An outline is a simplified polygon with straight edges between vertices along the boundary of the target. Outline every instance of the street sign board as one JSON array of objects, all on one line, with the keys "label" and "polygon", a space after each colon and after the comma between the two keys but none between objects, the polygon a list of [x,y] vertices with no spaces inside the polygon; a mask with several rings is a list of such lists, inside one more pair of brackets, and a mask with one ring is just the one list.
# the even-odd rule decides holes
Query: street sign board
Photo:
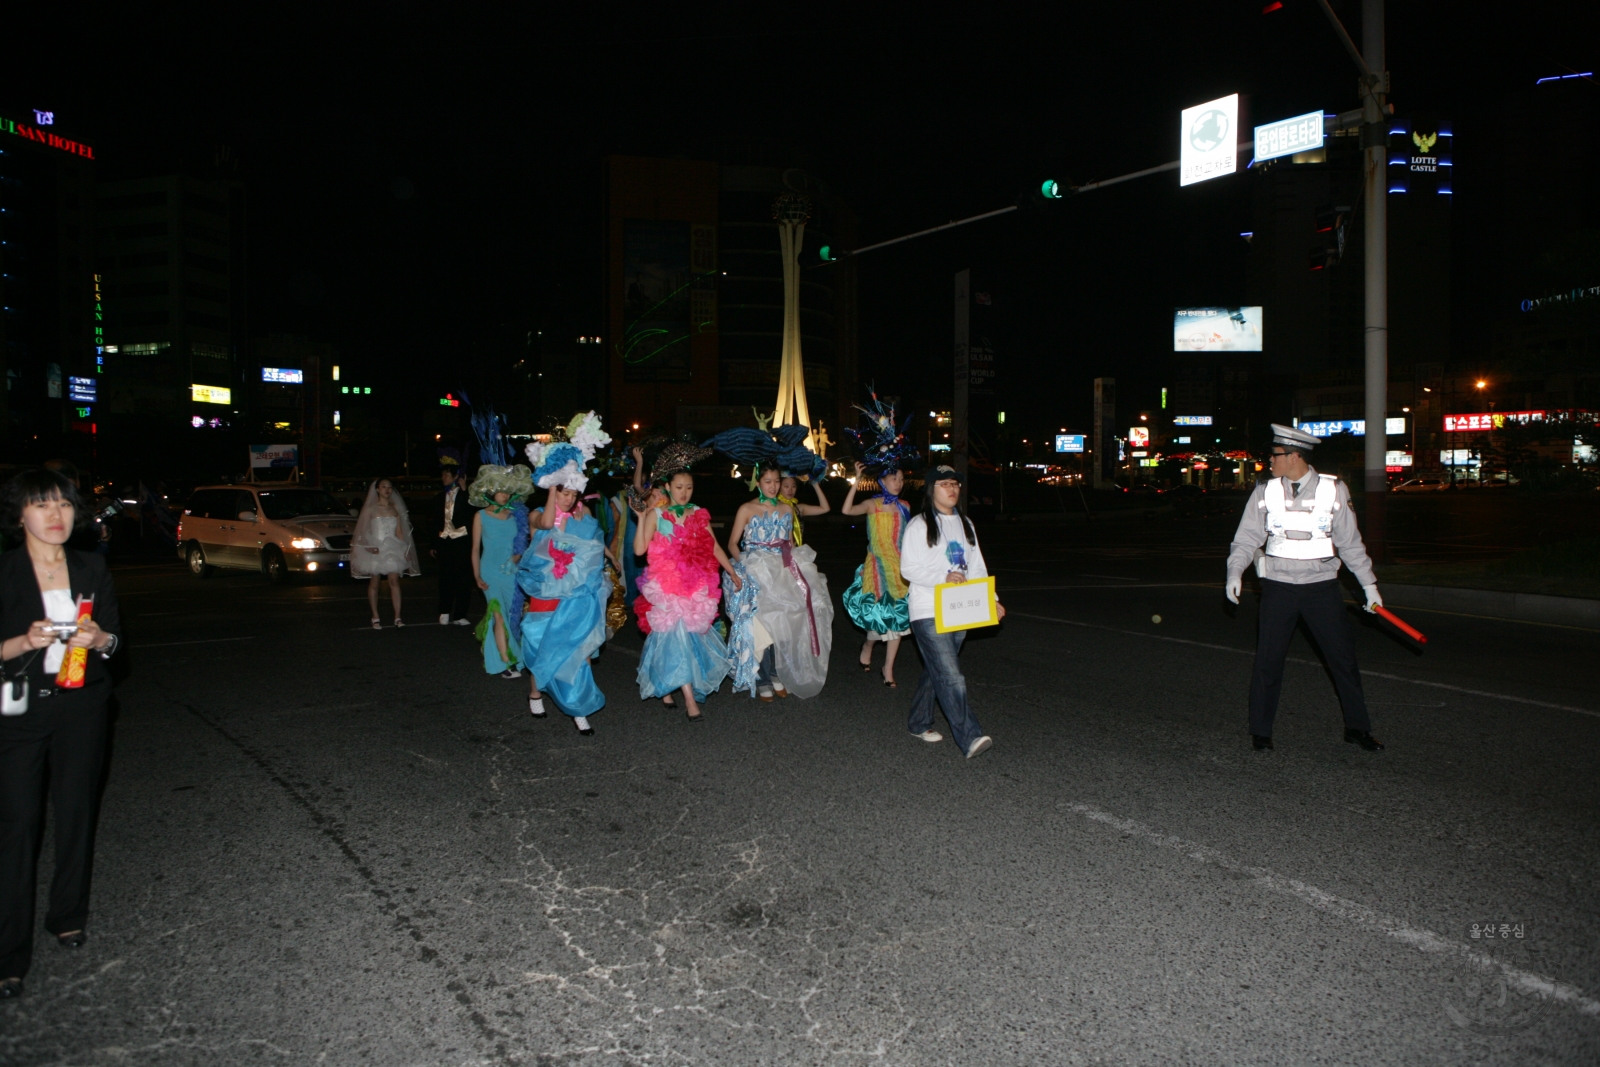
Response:
[{"label": "street sign board", "polygon": [[250,458],[251,469],[270,468],[291,468],[299,464],[298,446],[294,444],[271,444],[259,445],[253,444],[249,446]]},{"label": "street sign board", "polygon": [[1236,172],[1237,167],[1237,143],[1238,93],[1182,110],[1180,120],[1180,187]]},{"label": "street sign board", "polygon": [[1324,121],[1322,112],[1318,111],[1255,127],[1254,154],[1256,160],[1261,161],[1313,150],[1322,147],[1324,143]]},{"label": "street sign board", "polygon": [[1060,434],[1055,436],[1055,451],[1059,453],[1080,453],[1084,452],[1085,435]]}]

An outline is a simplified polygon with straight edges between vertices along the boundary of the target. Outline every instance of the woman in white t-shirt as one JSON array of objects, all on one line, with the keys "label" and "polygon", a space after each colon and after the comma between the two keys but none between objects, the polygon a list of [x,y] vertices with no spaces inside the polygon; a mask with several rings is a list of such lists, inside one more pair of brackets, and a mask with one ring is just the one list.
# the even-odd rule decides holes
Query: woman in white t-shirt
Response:
[{"label": "woman in white t-shirt", "polygon": [[[966,682],[957,660],[967,631],[935,632],[935,586],[985,578],[989,575],[973,526],[961,506],[962,476],[952,467],[938,464],[927,471],[922,510],[906,526],[900,550],[900,570],[909,587],[909,616],[911,629],[926,667],[912,698],[909,725],[910,733],[933,744],[943,740],[943,736],[933,729],[935,702],[942,707],[958,746],[969,759],[993,746],[968,707]],[[997,605],[999,618],[1004,618],[1005,607]]]}]

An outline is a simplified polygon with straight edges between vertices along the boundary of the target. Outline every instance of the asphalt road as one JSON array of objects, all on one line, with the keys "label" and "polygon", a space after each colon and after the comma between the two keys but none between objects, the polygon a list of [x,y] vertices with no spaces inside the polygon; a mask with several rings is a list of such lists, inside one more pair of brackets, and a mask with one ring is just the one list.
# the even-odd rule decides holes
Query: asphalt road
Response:
[{"label": "asphalt road", "polygon": [[[374,632],[354,581],[272,588],[247,573],[198,580],[164,562],[118,568],[129,649],[99,841],[90,944],[76,954],[41,945],[25,999],[0,1006],[0,1063],[23,1064],[557,1064],[1594,1063],[1600,1060],[1600,995],[1597,632],[1413,612],[1431,642],[1421,654],[1353,612],[1381,754],[1343,744],[1334,691],[1309,644],[1296,643],[1273,753],[1251,751],[1243,712],[1254,638],[1255,600],[1230,610],[1220,596],[1222,548],[1210,526],[1166,519],[1078,528],[993,527],[980,530],[1011,617],[964,652],[975,710],[996,746],[975,760],[907,737],[904,719],[921,666],[908,646],[894,691],[853,665],[858,644],[840,612],[829,687],[814,701],[711,697],[704,727],[636,697],[637,632],[619,634],[596,667],[609,701],[585,739],[559,714],[538,722],[525,714],[525,684],[486,677],[469,632],[435,626],[431,580],[407,581],[410,626]],[[843,524],[812,529],[836,597],[860,558],[862,533]]]}]

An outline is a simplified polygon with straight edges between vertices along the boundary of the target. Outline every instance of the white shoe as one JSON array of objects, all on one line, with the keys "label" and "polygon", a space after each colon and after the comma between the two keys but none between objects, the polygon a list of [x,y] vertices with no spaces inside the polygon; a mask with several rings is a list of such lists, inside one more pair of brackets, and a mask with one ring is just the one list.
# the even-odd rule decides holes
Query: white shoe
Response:
[{"label": "white shoe", "polygon": [[989,736],[984,735],[973,742],[965,757],[969,759],[991,748],[993,743]]},{"label": "white shoe", "polygon": [[449,614],[441,614],[439,617],[439,625],[444,626],[449,625],[451,621]]},{"label": "white shoe", "polygon": [[942,734],[932,729],[911,735],[921,740],[930,743],[940,743],[944,738]]},{"label": "white shoe", "polygon": [[594,734],[594,730],[590,725],[587,718],[583,716],[576,716],[573,720],[575,726],[579,733],[586,736]]},{"label": "white shoe", "polygon": [[461,618],[454,620],[453,625],[458,626],[467,626],[471,625],[470,621],[465,618]]},{"label": "white shoe", "polygon": [[498,676],[507,679],[514,679],[522,677],[521,671],[514,667],[509,667]]},{"label": "white shoe", "polygon": [[530,697],[529,702],[529,711],[532,716],[538,718],[542,718],[546,716],[546,711],[542,701],[542,697]]}]

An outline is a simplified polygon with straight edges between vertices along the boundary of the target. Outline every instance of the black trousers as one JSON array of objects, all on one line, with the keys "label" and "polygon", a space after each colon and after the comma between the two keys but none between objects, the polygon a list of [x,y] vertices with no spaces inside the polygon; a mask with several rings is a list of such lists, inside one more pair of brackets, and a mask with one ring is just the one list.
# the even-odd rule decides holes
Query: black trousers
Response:
[{"label": "black trousers", "polygon": [[33,692],[29,711],[20,716],[0,718],[0,979],[25,976],[31,964],[37,864],[45,815],[45,779],[49,778],[49,801],[54,810],[54,872],[45,927],[52,935],[85,928],[88,914],[93,847],[99,792],[107,754],[109,685],[102,684],[43,698]]},{"label": "black trousers", "polygon": [[1368,731],[1370,724],[1346,608],[1337,579],[1301,585],[1263,579],[1258,631],[1258,648],[1253,669],[1249,702],[1250,733],[1270,738],[1277,711],[1286,656],[1298,622],[1304,619],[1331,672],[1342,707],[1345,727]]},{"label": "black trousers", "polygon": [[438,544],[440,615],[450,615],[451,620],[468,617],[471,605],[471,597],[476,585],[471,570],[471,535],[453,539],[441,539]]}]

